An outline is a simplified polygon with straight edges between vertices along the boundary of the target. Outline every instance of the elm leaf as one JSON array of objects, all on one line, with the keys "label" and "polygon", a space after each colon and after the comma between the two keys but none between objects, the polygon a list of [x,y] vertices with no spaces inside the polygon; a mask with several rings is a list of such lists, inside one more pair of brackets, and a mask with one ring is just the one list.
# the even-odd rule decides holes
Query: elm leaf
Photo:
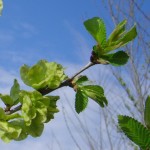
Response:
[{"label": "elm leaf", "polygon": [[97,85],[86,85],[88,86],[83,86],[82,89],[84,91],[85,95],[86,95],[90,98],[94,100],[96,102],[102,107],[103,107],[108,104],[106,97],[104,96],[104,92],[103,88]]},{"label": "elm leaf", "polygon": [[144,117],[145,124],[146,126],[150,131],[150,96],[148,96],[145,103]]},{"label": "elm leaf", "polygon": [[43,123],[37,124],[38,123],[33,121],[35,120],[33,120],[31,125],[26,128],[28,134],[29,134],[33,137],[39,137],[42,133],[44,128],[44,124]]},{"label": "elm leaf", "polygon": [[89,19],[84,22],[84,25],[85,27],[88,31],[93,37],[97,42],[99,46],[103,49],[105,48],[106,44],[106,29],[104,21],[100,18],[99,17],[96,17]]},{"label": "elm leaf", "polygon": [[20,70],[21,78],[25,84],[32,87],[37,90],[42,88],[49,87],[50,89],[54,89],[58,87],[67,77],[64,73],[64,69],[61,65],[54,62],[48,62],[45,60],[40,60],[38,63],[31,67],[30,67],[26,65],[22,66]]},{"label": "elm leaf", "polygon": [[77,113],[79,113],[83,111],[87,106],[88,102],[88,98],[81,89],[77,89],[75,103],[75,109]]},{"label": "elm leaf", "polygon": [[116,41],[124,34],[125,30],[125,26],[127,22],[127,20],[124,20],[118,24],[110,35],[107,41],[107,45],[111,44],[111,43]]},{"label": "elm leaf", "polygon": [[141,149],[145,150],[150,149],[150,132],[146,127],[136,120],[135,119],[128,116],[124,116],[120,115],[118,117],[118,122],[120,127],[123,131],[127,137],[140,147]]},{"label": "elm leaf", "polygon": [[10,96],[13,100],[16,105],[19,101],[17,101],[19,97],[20,87],[20,86],[17,80],[15,78],[14,83],[10,91]]},{"label": "elm leaf", "polygon": [[3,141],[7,143],[11,141],[13,139],[18,138],[22,130],[23,129],[19,126],[11,124],[11,122],[1,121],[0,122],[0,136]]},{"label": "elm leaf", "polygon": [[115,41],[113,41],[110,43],[111,42],[107,43],[107,44],[104,51],[106,52],[104,53],[107,53],[113,50],[117,49],[126,45],[131,41],[134,39],[135,39],[135,38],[137,35],[136,25],[134,25],[129,31],[125,33],[124,31],[124,33],[120,38]]},{"label": "elm leaf", "polygon": [[9,106],[7,105],[11,106],[15,103],[14,102],[12,98],[8,95],[4,95],[0,94],[0,97],[2,101],[3,101],[6,106]]},{"label": "elm leaf", "polygon": [[119,66],[124,65],[126,64],[129,58],[128,54],[122,51],[118,51],[118,52],[110,54],[102,55],[101,58],[108,61],[109,63],[115,66]]}]

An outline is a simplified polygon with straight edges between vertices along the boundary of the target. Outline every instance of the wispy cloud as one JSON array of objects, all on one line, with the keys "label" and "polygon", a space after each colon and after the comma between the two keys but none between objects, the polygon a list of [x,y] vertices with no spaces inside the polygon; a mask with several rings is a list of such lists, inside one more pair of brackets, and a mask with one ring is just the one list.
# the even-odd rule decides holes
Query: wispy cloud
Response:
[{"label": "wispy cloud", "polygon": [[71,22],[65,21],[65,24],[72,36],[72,38],[74,41],[74,45],[76,53],[78,57],[79,58],[83,61],[87,61],[85,62],[89,61],[90,54],[92,45],[90,46],[88,43],[87,38],[85,38],[85,36],[70,23]]},{"label": "wispy cloud", "polygon": [[30,38],[38,34],[38,31],[34,25],[28,22],[20,22],[16,23],[16,21],[13,25],[13,29],[15,30],[17,36],[19,36],[23,38]]}]

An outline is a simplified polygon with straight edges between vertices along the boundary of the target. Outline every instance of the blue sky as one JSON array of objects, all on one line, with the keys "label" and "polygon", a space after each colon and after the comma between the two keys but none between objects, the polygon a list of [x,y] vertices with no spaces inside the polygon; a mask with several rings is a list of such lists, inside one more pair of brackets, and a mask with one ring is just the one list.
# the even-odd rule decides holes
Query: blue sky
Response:
[{"label": "blue sky", "polygon": [[[83,25],[83,21],[94,16],[100,16],[102,10],[99,10],[97,6],[101,3],[92,0],[80,1],[81,0],[74,1],[64,0],[66,1],[56,0],[54,1],[44,0],[44,2],[40,0],[33,1],[21,0],[16,0],[14,1],[4,1],[4,7],[2,16],[0,18],[0,76],[1,74],[0,83],[1,87],[0,88],[0,93],[8,93],[11,86],[14,78],[17,78],[21,84],[22,88],[26,88],[26,86],[21,82],[19,74],[19,68],[25,63],[29,65],[35,64],[38,60],[42,59],[46,59],[50,61],[55,61],[62,64],[67,68],[66,72],[70,75],[74,73],[78,69],[89,61],[90,50],[94,42],[94,41],[86,31]],[[59,101],[58,106],[61,111],[55,115],[56,119],[46,125],[43,135],[39,138],[35,139],[30,137],[24,141],[18,142],[11,142],[10,144],[6,144],[0,141],[0,145],[1,149],[5,150],[9,149],[14,150],[19,149],[24,150],[28,149],[29,150],[40,150],[44,149],[45,150],[52,149],[59,150],[58,141],[61,145],[62,149],[67,150],[74,150],[78,149],[70,137],[65,125],[64,118],[62,111],[63,110],[62,103]],[[71,97],[72,105],[74,105],[74,92],[70,89],[66,89],[67,91],[66,93],[68,97]],[[72,114],[71,117],[75,118],[70,109],[67,105],[65,108],[66,114]],[[61,100],[63,99],[65,90],[57,92],[62,96]],[[74,135],[80,139],[78,132]],[[81,139],[81,143],[78,139],[82,146],[84,140]],[[97,108],[99,107],[95,104],[93,105]],[[53,133],[56,136],[53,139]],[[64,104],[67,102],[63,102],[63,106]],[[79,116],[82,118],[82,115]],[[79,128],[78,126],[75,127]]]},{"label": "blue sky", "polygon": [[[14,1],[4,1],[4,7],[3,14],[0,21],[1,22],[0,27],[1,27],[0,31],[1,35],[0,37],[1,41],[0,47],[1,51],[1,62],[2,66],[13,67],[17,67],[21,66],[24,61],[22,58],[26,58],[26,62],[34,63],[40,59],[47,59],[51,61],[65,61],[72,62],[81,63],[82,59],[80,56],[81,48],[79,44],[83,42],[79,40],[86,40],[86,44],[87,42],[90,49],[92,47],[91,42],[92,42],[90,37],[83,26],[83,22],[88,18],[95,16],[100,16],[102,10],[100,10],[96,7],[101,3],[92,0],[82,1],[68,1],[70,0],[62,1],[50,1],[46,0],[42,3],[41,0],[31,1],[21,0],[23,1],[16,0]],[[7,61],[3,59],[6,57]],[[89,53],[88,49],[86,53]],[[87,37],[87,39],[83,38]]]},{"label": "blue sky", "polygon": [[[32,65],[41,59],[46,59],[49,61],[55,61],[62,64],[67,68],[66,71],[69,75],[73,74],[78,69],[89,61],[92,46],[95,44],[94,41],[84,28],[83,23],[86,19],[96,16],[103,18],[107,25],[108,33],[112,30],[112,24],[110,19],[109,21],[109,10],[105,9],[102,1],[96,0],[76,0],[72,1],[68,0],[35,0],[16,0],[10,1],[4,0],[4,7],[2,15],[0,18],[0,93],[8,93],[14,78],[17,78],[21,84],[22,88],[26,88],[21,81],[19,75],[19,68],[24,64]],[[47,125],[43,134],[40,138],[34,139],[29,137],[27,140],[20,142],[12,142],[9,144],[0,143],[0,147],[4,150],[8,150],[9,149],[14,150],[18,149],[23,150],[43,150],[53,149],[55,150],[60,149],[57,140],[60,142],[63,150],[77,150],[78,148],[70,138],[64,122],[63,112],[63,106],[61,102],[58,103],[61,112],[56,115],[56,121],[54,120]],[[73,102],[74,98],[74,92],[70,89],[65,89],[68,91],[65,93]],[[147,2],[147,5],[143,6],[147,13],[150,2]],[[64,94],[65,90],[57,92],[65,99]],[[97,109],[98,107],[96,104],[91,102],[91,106]],[[68,115],[72,113],[69,107],[66,108]],[[102,72],[107,75],[111,74],[106,70],[105,72],[102,67]],[[91,69],[87,74],[91,74],[97,78]],[[86,113],[87,116],[88,110],[84,114],[79,115],[82,119]],[[51,137],[55,133],[55,139]],[[92,132],[94,134],[96,130]],[[99,119],[96,123],[98,124]],[[76,136],[80,139],[77,134]]]}]

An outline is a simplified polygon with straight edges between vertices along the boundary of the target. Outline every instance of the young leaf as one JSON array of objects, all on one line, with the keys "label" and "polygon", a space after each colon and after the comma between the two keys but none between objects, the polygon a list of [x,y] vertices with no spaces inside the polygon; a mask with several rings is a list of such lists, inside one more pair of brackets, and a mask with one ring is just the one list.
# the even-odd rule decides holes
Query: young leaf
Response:
[{"label": "young leaf", "polygon": [[17,101],[19,97],[20,87],[20,86],[17,80],[15,79],[14,81],[14,85],[12,87],[10,91],[10,96],[13,100],[16,105],[17,102],[15,101]]},{"label": "young leaf", "polygon": [[77,79],[75,78],[74,82],[79,85],[81,84],[81,85],[86,82],[89,81],[87,77],[88,76],[79,76]]},{"label": "young leaf", "polygon": [[56,104],[56,101],[60,98],[57,96],[42,96],[42,94],[37,91],[30,92],[22,91],[21,90],[19,97],[20,95],[19,99],[22,104],[22,116],[25,122],[26,126],[30,126],[32,123],[32,121],[36,122],[37,124],[41,124],[49,121],[54,118],[54,113],[57,113],[58,111]]},{"label": "young leaf", "polygon": [[92,83],[92,82],[88,80],[87,76],[79,76],[75,78],[72,82],[74,85],[81,86],[88,85]]},{"label": "young leaf", "polygon": [[25,95],[23,98],[22,111],[22,115],[24,119],[24,121],[25,121],[27,126],[30,126],[32,121],[36,116],[36,109],[33,104],[33,103],[29,96]]},{"label": "young leaf", "polygon": [[118,121],[119,125],[128,138],[131,140],[141,148],[141,149],[146,150],[150,148],[150,131],[146,128],[139,122],[133,118],[126,116],[119,115],[118,117]]},{"label": "young leaf", "polygon": [[46,123],[50,121],[50,120],[54,118],[54,113],[60,112],[59,111],[57,108],[56,103],[59,98],[59,96],[46,96],[50,99],[50,103],[47,109],[47,120],[44,122]]},{"label": "young leaf", "polygon": [[12,114],[8,115],[6,115],[4,110],[1,108],[0,109],[0,120],[7,121],[12,119],[21,118],[21,115],[17,113]]},{"label": "young leaf", "polygon": [[0,16],[2,14],[3,4],[3,0],[0,0]]},{"label": "young leaf", "polygon": [[77,113],[79,113],[83,111],[87,106],[88,102],[88,98],[81,89],[77,89],[75,103],[75,109]]},{"label": "young leaf", "polygon": [[33,137],[39,137],[42,133],[44,128],[44,124],[43,123],[39,124],[37,122],[33,122],[35,121],[33,120],[31,125],[27,127],[26,126],[27,133],[31,135]]},{"label": "young leaf", "polygon": [[94,100],[96,102],[102,107],[103,107],[108,104],[106,97],[104,96],[104,92],[103,88],[97,85],[86,85],[88,86],[83,86],[82,89],[84,91],[85,95],[86,95],[90,98]]},{"label": "young leaf", "polygon": [[99,46],[103,49],[105,48],[106,42],[106,30],[105,25],[102,19],[101,19],[97,17],[93,17],[95,18],[88,19],[88,20],[84,22],[84,25],[85,27],[88,31],[93,37],[97,42]]},{"label": "young leaf", "polygon": [[116,41],[121,37],[125,30],[125,26],[127,22],[127,20],[124,20],[118,24],[110,35],[107,41],[107,45],[110,45],[111,43]]},{"label": "young leaf", "polygon": [[67,77],[64,73],[64,69],[61,65],[54,62],[48,62],[45,60],[40,60],[38,63],[31,67],[30,67],[26,65],[22,66],[20,70],[21,77],[23,81],[26,85],[30,86],[38,90],[39,89],[43,88],[48,87],[51,89],[55,89],[56,88],[60,85],[62,81],[64,81]]},{"label": "young leaf", "polygon": [[8,95],[2,95],[1,93],[0,97],[1,99],[4,103],[6,105],[12,106],[14,103],[13,99]]},{"label": "young leaf", "polygon": [[0,136],[3,141],[7,143],[11,141],[13,139],[14,139],[18,138],[22,130],[23,129],[19,126],[11,124],[11,122],[0,121]]},{"label": "young leaf", "polygon": [[118,51],[118,52],[111,54],[102,55],[101,58],[108,61],[109,63],[115,66],[120,66],[126,64],[129,58],[128,54],[122,51]]},{"label": "young leaf", "polygon": [[150,96],[148,96],[145,103],[144,117],[145,124],[148,129],[150,129]]},{"label": "young leaf", "polygon": [[17,119],[19,120],[14,120],[10,122],[11,124],[12,125],[20,127],[22,129],[20,135],[16,138],[15,138],[12,140],[19,141],[23,140],[27,138],[28,134],[26,130],[25,122],[21,119]]},{"label": "young leaf", "polygon": [[122,36],[121,38],[116,41],[114,41],[110,43],[108,44],[110,45],[106,45],[105,49],[105,53],[107,53],[111,51],[119,48],[124,46],[134,39],[137,35],[136,26],[133,26],[128,32],[123,35]]},{"label": "young leaf", "polygon": [[6,115],[3,109],[0,107],[0,120],[5,120],[6,116]]}]

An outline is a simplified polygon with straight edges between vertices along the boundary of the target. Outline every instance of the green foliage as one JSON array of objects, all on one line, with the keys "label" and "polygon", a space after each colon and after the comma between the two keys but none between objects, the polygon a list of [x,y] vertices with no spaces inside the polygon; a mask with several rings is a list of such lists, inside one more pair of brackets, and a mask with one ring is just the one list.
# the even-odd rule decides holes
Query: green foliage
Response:
[{"label": "green foliage", "polygon": [[[92,57],[92,62],[97,63],[103,64],[107,64],[108,62],[113,65],[117,65],[118,66],[123,65],[127,63],[129,57],[128,56],[125,52],[121,51],[117,52],[118,53],[108,54],[108,53],[123,46],[124,46],[134,39],[137,35],[136,26],[134,26],[128,31],[125,30],[125,26],[127,22],[128,21],[124,20],[120,23],[118,24],[114,30],[110,35],[108,39],[106,40],[106,28],[104,23],[103,20],[97,17],[92,18],[84,22],[85,27],[94,38],[97,42],[98,44],[93,47],[93,50],[95,54],[96,55]],[[119,58],[120,57],[122,58]]]},{"label": "green foliage", "polygon": [[146,100],[145,105],[144,118],[145,123],[146,127],[150,130],[150,96],[148,96]]},{"label": "green foliage", "polygon": [[48,62],[45,60],[40,60],[38,63],[31,67],[30,67],[26,65],[22,66],[20,70],[21,78],[25,84],[32,87],[37,90],[38,89],[44,88],[47,87],[51,89],[55,89],[55,88],[59,87],[59,86],[67,77],[64,73],[64,69],[61,65],[54,62]]},{"label": "green foliage", "polygon": [[0,94],[0,97],[2,101],[3,101],[6,106],[10,106],[10,107],[17,104],[18,102],[19,95],[20,89],[20,87],[16,79],[14,81],[14,85],[12,87],[10,91],[10,95],[4,95]]},{"label": "green foliage", "polygon": [[3,4],[3,0],[0,0],[0,16],[2,14]]},{"label": "green foliage", "polygon": [[122,115],[118,116],[118,121],[119,125],[128,138],[131,140],[141,148],[141,149],[146,150],[150,149],[150,131],[146,128],[139,122],[133,118],[127,116],[123,116]]},{"label": "green foliage", "polygon": [[89,19],[84,22],[84,25],[89,32],[97,42],[101,49],[102,52],[104,48],[105,48],[106,44],[106,29],[105,24],[103,20],[97,17],[96,17]]},{"label": "green foliage", "polygon": [[128,54],[122,51],[118,51],[118,52],[111,54],[102,55],[101,58],[105,60],[109,61],[109,63],[115,66],[120,66],[126,64],[128,60],[129,56],[127,55]]},{"label": "green foliage", "polygon": [[77,89],[76,96],[75,105],[75,109],[77,113],[79,113],[83,111],[87,106],[88,102],[88,98],[86,94],[85,96],[85,94],[81,89]]},{"label": "green foliage", "polygon": [[75,108],[77,113],[79,113],[83,111],[87,106],[88,102],[88,98],[90,98],[96,102],[102,107],[103,107],[108,104],[106,97],[104,96],[104,92],[103,88],[97,85],[87,85],[90,83],[87,77],[85,76],[81,76],[77,81],[76,78],[73,82],[75,86],[77,92],[76,93]]},{"label": "green foliage", "polygon": [[17,80],[15,79],[14,81],[14,85],[12,87],[10,91],[10,96],[13,100],[15,105],[16,103],[16,102],[18,99],[19,98],[20,86]]},{"label": "green foliage", "polygon": [[106,47],[105,50],[106,53],[119,48],[125,46],[127,43],[128,45],[128,42],[132,41],[137,35],[136,26],[135,25],[127,32],[122,33],[121,38],[120,36],[117,40],[116,38],[116,41],[114,41],[110,42],[112,43],[108,42]]},{"label": "green foliage", "polygon": [[125,26],[127,22],[127,20],[124,20],[118,24],[110,35],[107,41],[107,45],[110,45],[111,43],[116,41],[124,34],[125,30]]},{"label": "green foliage", "polygon": [[[125,27],[127,21],[125,20],[118,24],[114,30],[111,34],[107,40],[106,35],[106,28],[103,20],[97,17],[95,17],[84,22],[86,28],[96,41],[98,45],[94,45],[91,58],[91,63],[84,68],[76,74],[71,78],[69,78],[65,75],[63,66],[54,62],[49,62],[45,60],[41,60],[31,67],[26,65],[22,66],[20,70],[21,78],[25,84],[35,89],[34,91],[30,91],[21,90],[19,84],[15,78],[14,83],[10,91],[10,94],[0,94],[0,98],[3,102],[7,108],[0,108],[0,135],[1,139],[5,142],[9,142],[12,140],[20,141],[28,137],[28,135],[33,137],[37,137],[41,135],[44,129],[44,123],[48,123],[52,119],[54,118],[54,113],[57,113],[58,111],[56,103],[60,96],[49,96],[51,95],[43,96],[63,86],[68,86],[74,89],[76,93],[75,105],[75,109],[77,113],[81,112],[87,107],[88,103],[88,98],[92,99],[102,107],[107,106],[108,102],[104,94],[104,91],[102,87],[97,85],[92,85],[92,81],[91,83],[86,76],[77,76],[82,72],[88,68],[95,64],[111,64],[117,66],[123,65],[127,63],[129,57],[124,51],[120,51],[113,53],[109,53],[109,52],[126,45],[127,43],[131,41],[135,38],[137,34],[135,26],[131,28],[127,33]],[[148,148],[150,145],[150,134],[148,130],[138,122],[132,118],[121,116],[119,118],[119,124],[121,128],[130,139],[139,144],[141,148]],[[146,103],[145,119],[149,128],[149,98]],[[3,7],[3,2],[0,0],[0,15]],[[136,134],[136,132],[139,128],[139,130]]]},{"label": "green foliage", "polygon": [[7,143],[11,141],[13,139],[17,139],[21,133],[22,131],[22,130],[21,126],[13,124],[14,121],[10,122],[2,121],[0,121],[0,136],[3,141]]},{"label": "green foliage", "polygon": [[108,104],[106,97],[104,96],[104,92],[103,88],[97,85],[86,85],[88,86],[83,86],[82,89],[83,91],[88,97],[92,99],[96,102],[102,107],[103,107]]},{"label": "green foliage", "polygon": [[[48,114],[52,108],[53,113],[58,112],[58,110],[55,106],[56,100],[53,99],[57,97],[54,97],[54,98],[51,96],[42,96],[42,94],[37,91],[30,92],[24,91],[22,91],[21,90],[19,99],[22,104],[22,110],[21,108],[22,114],[22,116],[26,124],[26,126],[30,126],[33,120],[37,122],[38,123],[44,123],[48,121],[46,120],[50,120],[53,119],[53,115],[49,116]],[[54,104],[50,102],[53,100]],[[59,99],[59,97],[56,98]]]},{"label": "green foliage", "polygon": [[10,95],[2,95],[1,93],[0,97],[6,106],[7,109],[9,109],[14,105],[18,104],[19,103],[22,105],[21,110],[21,112],[19,113],[6,114],[4,110],[0,107],[0,135],[1,139],[5,142],[9,142],[12,140],[17,140],[17,141],[25,139],[28,135],[30,135],[34,137],[40,136],[42,134],[44,127],[44,123],[46,123],[50,121],[50,120],[54,118],[54,113],[57,113],[58,111],[56,104],[56,103],[59,98],[59,96],[44,96],[40,93],[37,91],[28,92],[23,90],[20,90],[20,86],[17,81],[16,78],[12,87],[10,91]]}]

